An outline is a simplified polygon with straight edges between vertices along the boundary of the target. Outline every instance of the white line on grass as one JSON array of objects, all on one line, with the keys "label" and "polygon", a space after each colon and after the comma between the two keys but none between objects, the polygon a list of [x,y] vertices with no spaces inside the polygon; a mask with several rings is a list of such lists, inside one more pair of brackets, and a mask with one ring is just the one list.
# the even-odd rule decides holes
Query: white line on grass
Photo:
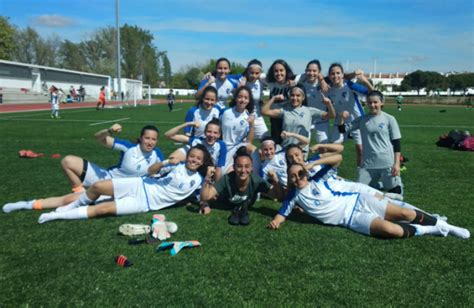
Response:
[{"label": "white line on grass", "polygon": [[[25,114],[13,116],[6,116],[10,119],[21,118],[31,116],[43,116],[48,115],[51,113],[48,109],[48,111],[44,110],[39,110],[41,111],[30,111],[32,112],[36,112],[33,114]],[[87,110],[82,110],[84,109],[78,110],[61,110],[61,113],[68,114],[76,113],[80,113],[87,112],[96,111],[95,108],[90,108]]]},{"label": "white line on grass", "polygon": [[[63,118],[59,120],[54,120],[49,118],[41,119],[29,118],[31,119],[25,118],[4,118],[0,117],[0,121],[11,121],[32,122],[54,122],[58,123],[62,122],[66,123],[67,122],[77,122],[88,123],[92,122],[96,123],[97,119],[92,120],[82,119],[65,119]],[[163,121],[149,120],[133,120],[131,121],[127,121],[127,123],[134,123],[143,124],[141,123],[150,124],[150,123],[157,124],[174,124],[172,125],[182,124],[182,122]]]},{"label": "white line on grass", "polygon": [[89,124],[89,126],[93,126],[107,123],[116,122],[122,121],[130,119],[129,117],[125,118],[122,118],[114,120],[105,121]]},{"label": "white line on grass", "polygon": [[175,109],[170,112],[173,112],[182,110],[182,108],[177,108],[179,109]]}]

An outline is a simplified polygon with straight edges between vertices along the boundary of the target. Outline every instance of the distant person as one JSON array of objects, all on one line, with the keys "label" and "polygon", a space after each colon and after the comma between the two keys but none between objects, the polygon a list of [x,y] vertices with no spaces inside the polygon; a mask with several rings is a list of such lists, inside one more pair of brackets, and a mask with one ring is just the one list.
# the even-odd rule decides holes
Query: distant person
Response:
[{"label": "distant person", "polygon": [[170,113],[173,109],[173,106],[175,102],[175,95],[173,93],[173,89],[171,89],[170,88],[169,93],[167,96],[167,102]]},{"label": "distant person", "polygon": [[57,88],[53,86],[50,88],[51,94],[51,118],[54,119],[58,119],[60,118],[59,113],[59,93],[58,88]]},{"label": "distant person", "polygon": [[400,92],[399,94],[396,98],[397,106],[398,111],[400,111],[403,109],[401,108],[404,98],[401,94]]},{"label": "distant person", "polygon": [[101,108],[104,109],[106,101],[106,95],[105,88],[103,85],[100,90],[98,102],[96,108],[98,111],[99,109],[99,107],[102,106]]},{"label": "distant person", "polygon": [[82,86],[84,85],[81,85],[78,90],[79,94],[79,102],[84,102],[85,100],[86,91],[84,87]]},{"label": "distant person", "polygon": [[125,92],[121,91],[121,101],[124,101],[124,93]]},{"label": "distant person", "polygon": [[70,94],[73,101],[77,101],[77,93],[75,88],[73,88],[75,87],[71,85],[70,90]]}]

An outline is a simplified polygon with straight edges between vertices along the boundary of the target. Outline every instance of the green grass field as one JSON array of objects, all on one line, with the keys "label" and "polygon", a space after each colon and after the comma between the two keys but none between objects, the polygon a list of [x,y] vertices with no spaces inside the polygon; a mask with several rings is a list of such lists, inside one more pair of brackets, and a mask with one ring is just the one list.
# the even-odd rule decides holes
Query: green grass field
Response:
[{"label": "green grass field", "polygon": [[[153,245],[129,246],[126,237],[117,235],[118,227],[124,223],[148,223],[153,213],[82,221],[55,221],[40,226],[37,222],[39,212],[26,211],[0,215],[0,307],[35,306],[157,306],[161,305],[186,306],[291,306],[445,306],[466,307],[474,305],[474,257],[473,240],[462,240],[452,237],[418,237],[405,240],[380,240],[364,236],[342,228],[318,225],[306,215],[295,214],[276,232],[264,228],[279,208],[279,204],[269,201],[259,201],[251,213],[251,224],[247,227],[233,227],[227,224],[228,211],[215,209],[210,216],[200,216],[192,206],[173,207],[162,211],[171,220],[177,222],[179,230],[171,240],[199,240],[203,247],[184,251],[173,257],[167,252],[156,252]],[[93,109],[61,110],[62,120],[50,120],[48,111],[0,115],[0,158],[2,162],[0,176],[0,206],[7,202],[69,193],[69,187],[60,167],[60,160],[49,157],[54,153],[78,155],[105,167],[117,163],[118,153],[102,148],[93,137],[94,132],[110,126],[117,118],[124,127],[120,138],[135,139],[144,124],[156,124],[162,132],[180,123],[189,104],[177,104],[175,108],[183,108],[169,114],[166,106],[113,109],[97,112]],[[410,160],[403,175],[406,200],[428,211],[447,215],[450,223],[474,230],[474,153],[454,151],[436,147],[435,142],[440,135],[454,128],[474,130],[474,111],[458,107],[406,107],[399,113],[390,105],[385,110],[397,117],[403,135],[402,152]],[[354,180],[355,170],[353,145],[347,144],[339,174]],[[113,257],[122,253],[136,264],[130,268],[121,268],[114,263]],[[20,159],[17,154],[20,149],[28,149],[47,154],[42,158]],[[160,148],[167,155],[178,146],[162,138]]]}]

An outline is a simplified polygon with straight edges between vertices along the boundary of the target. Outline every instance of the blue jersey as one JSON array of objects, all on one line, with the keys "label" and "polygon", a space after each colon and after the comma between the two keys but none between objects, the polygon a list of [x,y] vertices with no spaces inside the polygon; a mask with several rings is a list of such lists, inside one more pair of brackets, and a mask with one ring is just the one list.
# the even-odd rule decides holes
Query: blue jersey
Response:
[{"label": "blue jersey", "polygon": [[207,143],[203,137],[196,138],[192,137],[194,138],[190,138],[188,145],[189,145],[189,148],[185,149],[188,150],[195,145],[199,144],[203,145],[208,151],[213,159],[214,164],[218,167],[224,167],[226,162],[227,148],[225,143],[221,140],[217,140],[212,146]]},{"label": "blue jersey", "polygon": [[204,132],[206,124],[214,118],[219,118],[220,113],[220,109],[214,106],[211,110],[206,110],[197,106],[193,106],[195,107],[190,108],[187,113],[185,118],[185,122],[195,122],[199,123],[199,128],[189,126],[184,129],[185,133],[193,136],[198,137],[204,136]]},{"label": "blue jersey", "polygon": [[146,175],[150,166],[157,162],[163,161],[163,153],[157,148],[148,153],[144,153],[140,148],[140,144],[135,144],[125,140],[114,138],[113,150],[121,151],[121,155],[119,163],[115,166],[109,168],[108,170],[112,178],[119,177],[133,177]]}]

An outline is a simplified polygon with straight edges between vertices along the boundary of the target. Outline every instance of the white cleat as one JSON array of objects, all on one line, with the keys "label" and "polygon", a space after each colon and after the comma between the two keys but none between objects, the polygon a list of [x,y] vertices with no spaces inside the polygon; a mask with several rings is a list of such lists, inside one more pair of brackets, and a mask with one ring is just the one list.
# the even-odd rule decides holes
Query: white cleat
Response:
[{"label": "white cleat", "polygon": [[139,224],[122,224],[119,228],[119,233],[120,233],[127,236],[133,236],[147,234],[151,232],[151,228],[149,225]]},{"label": "white cleat", "polygon": [[38,219],[38,223],[41,224],[51,221],[55,219],[54,216],[54,212],[49,212],[51,213],[44,213],[40,215]]}]

